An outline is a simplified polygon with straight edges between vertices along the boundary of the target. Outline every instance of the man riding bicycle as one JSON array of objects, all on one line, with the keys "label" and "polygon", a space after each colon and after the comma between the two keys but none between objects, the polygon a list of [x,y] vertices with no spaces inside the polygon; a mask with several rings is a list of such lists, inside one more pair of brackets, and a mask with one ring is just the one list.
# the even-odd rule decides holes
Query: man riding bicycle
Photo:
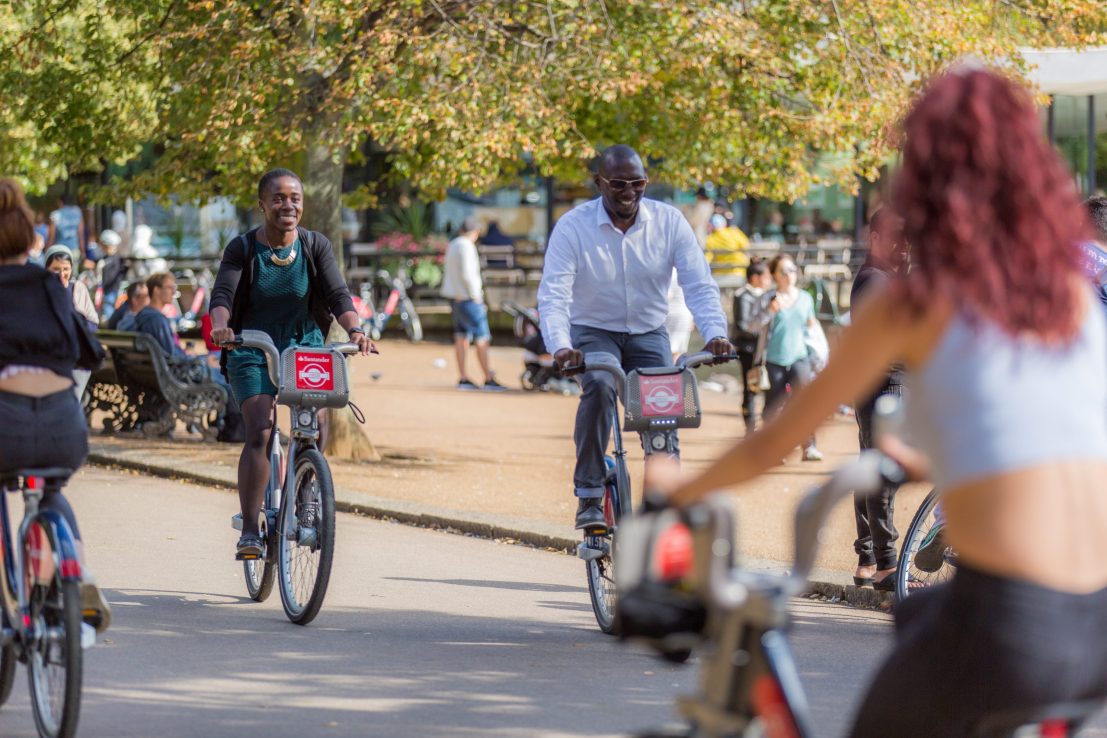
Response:
[{"label": "man riding bicycle", "polygon": [[[573,209],[560,219],[549,240],[538,298],[542,332],[560,368],[580,365],[586,352],[605,352],[617,357],[625,371],[639,368],[671,365],[669,342],[664,325],[668,307],[667,292],[674,267],[699,331],[708,339],[705,349],[719,356],[732,353],[718,290],[692,229],[678,209],[643,197],[648,180],[641,157],[627,145],[615,145],[602,152],[594,181],[602,196]],[[606,469],[604,461],[615,397],[614,382],[607,374],[586,374],[574,429],[577,457],[574,479],[575,494],[579,499],[575,528],[580,529],[604,523],[602,500]]]}]

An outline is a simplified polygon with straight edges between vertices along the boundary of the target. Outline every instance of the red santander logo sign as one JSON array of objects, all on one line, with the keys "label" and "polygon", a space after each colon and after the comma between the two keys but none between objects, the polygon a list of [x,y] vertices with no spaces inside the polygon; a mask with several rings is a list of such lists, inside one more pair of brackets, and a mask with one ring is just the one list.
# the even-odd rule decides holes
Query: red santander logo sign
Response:
[{"label": "red santander logo sign", "polygon": [[681,406],[683,402],[683,383],[681,374],[674,375],[646,376],[640,376],[640,387],[643,417],[671,417],[684,414]]},{"label": "red santander logo sign", "polygon": [[297,352],[295,356],[296,388],[301,390],[334,391],[334,357],[332,353]]}]

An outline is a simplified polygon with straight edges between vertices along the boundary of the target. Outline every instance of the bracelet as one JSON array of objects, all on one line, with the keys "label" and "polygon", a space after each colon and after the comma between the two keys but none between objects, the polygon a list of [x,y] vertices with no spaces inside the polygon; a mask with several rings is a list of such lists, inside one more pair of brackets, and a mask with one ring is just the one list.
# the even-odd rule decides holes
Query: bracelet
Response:
[{"label": "bracelet", "polygon": [[365,336],[365,331],[359,327],[355,327],[347,331],[350,336],[354,333],[359,333]]}]

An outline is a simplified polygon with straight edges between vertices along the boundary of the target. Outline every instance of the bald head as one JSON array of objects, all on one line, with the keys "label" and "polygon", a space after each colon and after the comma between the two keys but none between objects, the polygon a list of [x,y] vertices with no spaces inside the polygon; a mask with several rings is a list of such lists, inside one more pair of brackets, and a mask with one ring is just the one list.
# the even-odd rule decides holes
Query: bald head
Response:
[{"label": "bald head", "polygon": [[643,163],[638,153],[628,145],[618,144],[607,148],[600,154],[598,172],[605,177],[614,177],[616,172],[620,172],[630,168],[641,172],[640,176],[645,176]]}]

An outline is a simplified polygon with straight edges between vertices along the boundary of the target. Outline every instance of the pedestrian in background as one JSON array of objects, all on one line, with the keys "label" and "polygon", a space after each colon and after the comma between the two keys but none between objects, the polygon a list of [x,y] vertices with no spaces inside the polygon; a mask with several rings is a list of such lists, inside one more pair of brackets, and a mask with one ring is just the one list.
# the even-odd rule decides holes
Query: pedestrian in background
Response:
[{"label": "pedestrian in background", "polygon": [[150,304],[150,295],[146,283],[142,281],[136,281],[129,284],[125,291],[127,299],[110,317],[107,322],[106,327],[111,330],[131,331],[135,330],[136,318],[137,314]]},{"label": "pedestrian in background", "polygon": [[[480,237],[481,224],[475,217],[467,217],[462,222],[459,234],[448,244],[445,256],[442,296],[450,300],[454,332],[454,343],[459,379],[457,387],[461,390],[475,390],[502,391],[507,389],[496,380],[490,366],[489,351],[491,336],[483,294],[483,287],[476,241]],[[484,376],[483,386],[478,386],[468,378],[466,368],[468,351],[471,345],[475,346],[479,365]]]},{"label": "pedestrian in background", "polygon": [[68,247],[72,255],[79,257],[83,260],[89,260],[86,249],[84,216],[80,208],[74,203],[71,195],[64,195],[58,199],[57,208],[50,213],[48,236],[46,240],[47,246],[64,245]]},{"label": "pedestrian in background", "polygon": [[[766,348],[766,364],[770,385],[765,401],[765,416],[778,413],[786,401],[788,389],[794,391],[810,382],[814,374],[807,347],[806,329],[817,324],[812,296],[798,287],[798,268],[791,257],[783,254],[775,257],[769,264],[776,289],[765,296],[763,313],[759,321],[763,326],[766,321],[770,326]],[[802,446],[802,461],[818,461],[824,458],[816,446],[816,440],[813,434]]]},{"label": "pedestrian in background", "polygon": [[[854,507],[857,535],[854,547],[859,560],[854,576],[854,583],[859,586],[871,585],[880,591],[894,591],[897,562],[896,542],[899,536],[893,521],[895,485],[887,484],[876,494],[855,494]],[[869,224],[868,251],[866,260],[856,276],[851,290],[850,303],[852,309],[863,303],[867,295],[888,289],[890,280],[906,274],[908,262],[908,250],[903,237],[903,220],[886,208],[881,208],[872,214]],[[862,451],[873,448],[873,416],[877,398],[886,394],[901,396],[904,376],[902,365],[891,366],[881,387],[872,395],[857,405],[855,415],[859,433],[859,446]]]},{"label": "pedestrian in background", "polygon": [[764,357],[758,356],[758,351],[764,352],[764,342],[761,337],[768,327],[755,322],[765,292],[772,286],[772,277],[765,259],[754,256],[746,270],[746,284],[733,296],[734,342],[742,369],[741,374],[743,392],[742,411],[747,436],[754,431],[758,420],[756,404],[760,388],[749,386],[748,372]]}]

